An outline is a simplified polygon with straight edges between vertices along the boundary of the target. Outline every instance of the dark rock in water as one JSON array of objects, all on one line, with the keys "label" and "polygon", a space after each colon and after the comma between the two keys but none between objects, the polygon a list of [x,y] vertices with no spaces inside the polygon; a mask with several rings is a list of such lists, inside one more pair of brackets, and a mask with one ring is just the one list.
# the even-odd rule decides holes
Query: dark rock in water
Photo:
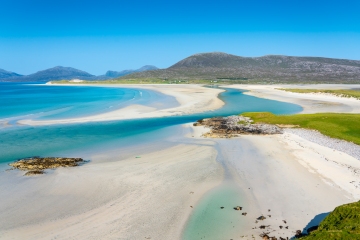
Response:
[{"label": "dark rock in water", "polygon": [[301,230],[297,230],[295,236],[295,238],[301,238],[303,235]]},{"label": "dark rock in water", "polygon": [[224,207],[219,207],[222,209],[224,209]]},{"label": "dark rock in water", "polygon": [[313,226],[307,229],[307,233],[309,234],[313,231],[317,230],[318,228],[318,226]]},{"label": "dark rock in water", "polygon": [[80,162],[81,163],[85,161],[81,158],[69,158],[47,157],[43,157],[45,158],[38,157],[34,157],[30,158],[27,158],[19,160],[13,163],[8,164],[14,168],[12,169],[18,169],[24,171],[29,171],[24,175],[29,176],[39,174],[43,174],[45,169],[53,169],[61,167],[72,167],[79,166]]},{"label": "dark rock in water", "polygon": [[207,119],[202,119],[193,124],[195,126],[205,126],[211,129],[209,133],[204,134],[205,137],[223,137],[228,138],[233,137],[238,135],[236,134],[252,134],[259,135],[264,134],[262,135],[269,134],[279,134],[284,133],[282,129],[275,125],[267,124],[253,124],[251,119],[247,117],[239,116],[231,116],[227,117],[218,117]]}]

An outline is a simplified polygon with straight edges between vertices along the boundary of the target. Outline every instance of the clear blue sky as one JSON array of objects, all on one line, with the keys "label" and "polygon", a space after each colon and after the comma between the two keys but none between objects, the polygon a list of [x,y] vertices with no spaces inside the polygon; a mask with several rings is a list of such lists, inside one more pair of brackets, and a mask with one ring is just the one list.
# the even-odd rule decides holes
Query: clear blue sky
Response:
[{"label": "clear blue sky", "polygon": [[360,1],[286,0],[228,0],[216,1],[188,0],[178,1],[104,0],[98,1],[80,0],[0,0],[0,68],[22,74],[28,74],[58,65],[74,67],[96,75],[103,74],[108,70],[135,69],[147,64],[155,65],[161,68],[165,68],[194,53],[203,52],[220,51],[242,56],[260,56],[270,54],[276,54],[302,56],[319,56],[360,60]]}]

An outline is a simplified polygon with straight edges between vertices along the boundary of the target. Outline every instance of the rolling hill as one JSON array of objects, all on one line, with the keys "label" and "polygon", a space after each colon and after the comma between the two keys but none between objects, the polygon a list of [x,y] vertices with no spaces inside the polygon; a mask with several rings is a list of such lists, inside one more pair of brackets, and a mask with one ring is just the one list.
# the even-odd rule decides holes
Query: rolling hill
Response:
[{"label": "rolling hill", "polygon": [[84,71],[69,67],[65,67],[59,66],[40,71],[33,74],[23,76],[19,74],[7,71],[0,69],[0,81],[13,82],[44,82],[56,80],[69,80],[73,79],[92,80],[106,80],[111,79],[133,73],[151,70],[158,69],[157,67],[151,65],[147,65],[135,70],[124,70],[119,72],[115,71],[109,71],[104,75],[96,76],[88,73]]},{"label": "rolling hill", "polygon": [[19,77],[22,76],[22,75],[12,72],[4,70],[5,69],[0,69],[0,80],[3,79],[15,77]]},{"label": "rolling hill", "polygon": [[253,82],[281,82],[285,83],[289,82],[317,83],[321,82],[334,83],[360,83],[360,61],[352,60],[315,57],[297,57],[277,55],[269,55],[261,57],[242,57],[220,52],[214,52],[210,53],[201,53],[190,56],[180,61],[166,69],[154,70],[131,74],[119,79],[172,79],[185,80],[196,79],[219,80],[233,80]]}]

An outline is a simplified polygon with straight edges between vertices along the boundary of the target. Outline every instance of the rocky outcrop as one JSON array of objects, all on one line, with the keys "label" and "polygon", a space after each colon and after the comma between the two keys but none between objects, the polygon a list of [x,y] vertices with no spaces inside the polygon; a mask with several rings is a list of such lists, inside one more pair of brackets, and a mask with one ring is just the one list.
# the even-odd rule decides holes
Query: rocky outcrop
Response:
[{"label": "rocky outcrop", "polygon": [[45,169],[53,169],[61,167],[72,167],[79,166],[80,162],[81,163],[85,161],[81,158],[70,158],[48,157],[43,157],[45,158],[37,157],[33,157],[31,158],[27,158],[19,160],[13,163],[8,164],[13,167],[11,168],[14,169],[18,169],[24,171],[28,171],[24,174],[27,176],[35,175],[39,174],[43,174]]},{"label": "rocky outcrop", "polygon": [[262,135],[271,134],[282,134],[283,132],[281,128],[275,125],[267,124],[253,124],[253,122],[250,118],[242,116],[231,116],[227,117],[218,117],[198,120],[193,126],[204,126],[210,128],[210,131],[202,136],[207,137],[213,137],[228,138],[236,136],[239,134],[254,134],[259,135],[264,134]]}]

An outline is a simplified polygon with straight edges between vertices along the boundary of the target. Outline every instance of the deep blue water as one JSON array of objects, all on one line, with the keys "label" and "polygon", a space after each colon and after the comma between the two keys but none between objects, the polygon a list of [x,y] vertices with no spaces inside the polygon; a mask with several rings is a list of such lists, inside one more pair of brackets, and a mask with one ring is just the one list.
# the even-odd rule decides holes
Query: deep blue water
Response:
[{"label": "deep blue water", "polygon": [[[302,110],[300,106],[292,104],[258,98],[246,95],[236,89],[227,89],[227,91],[220,94],[220,98],[226,103],[224,107],[218,110],[196,114],[158,118],[86,123],[43,126],[19,126],[0,128],[0,163],[6,163],[21,158],[32,156],[47,156],[55,154],[60,156],[70,151],[92,149],[97,146],[121,141],[127,144],[135,144],[147,134],[153,132],[154,136],[161,137],[160,131],[166,127],[195,121],[201,118],[231,115],[249,111],[266,111],[278,114],[289,114],[296,113]],[[0,96],[0,118],[20,116],[38,111],[44,111],[44,105],[50,112],[62,105],[66,105],[71,109],[78,109],[73,111],[69,110],[62,112],[63,116],[76,116],[90,112],[97,112],[105,104],[116,104],[121,107],[127,104],[144,104],[161,108],[176,105],[176,101],[172,98],[149,90],[141,90],[98,87],[54,87],[44,86],[16,85],[13,91],[9,85],[0,84],[0,93],[5,95]],[[46,116],[53,119],[59,115],[50,114]],[[87,109],[82,113],[79,109]],[[67,96],[64,100],[61,96]],[[8,100],[5,96],[10,96]],[[134,100],[131,96],[136,96]],[[92,101],[89,105],[87,101]]]}]

